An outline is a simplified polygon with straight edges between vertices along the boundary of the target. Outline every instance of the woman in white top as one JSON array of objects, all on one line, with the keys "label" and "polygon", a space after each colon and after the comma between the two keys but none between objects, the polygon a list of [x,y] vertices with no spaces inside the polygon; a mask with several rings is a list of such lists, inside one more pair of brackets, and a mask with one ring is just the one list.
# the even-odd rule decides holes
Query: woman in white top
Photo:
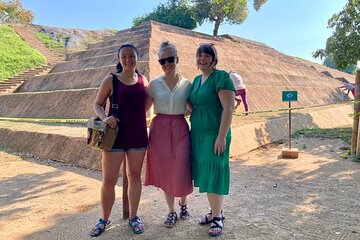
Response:
[{"label": "woman in white top", "polygon": [[156,187],[161,188],[164,192],[169,211],[165,224],[166,227],[174,227],[178,217],[175,208],[175,197],[181,197],[179,202],[180,208],[179,217],[186,220],[189,216],[186,199],[193,190],[191,174],[190,152],[189,129],[188,124],[184,116],[187,112],[187,101],[191,87],[189,80],[181,76],[178,72],[178,64],[179,60],[176,47],[172,44],[168,42],[163,42],[158,53],[159,59],[164,75],[150,81],[147,91],[150,100],[154,105],[154,111],[156,115],[152,121],[149,134],[149,141],[147,153],[147,160],[145,180],[144,185],[152,185]]},{"label": "woman in white top", "polygon": [[349,95],[350,90],[351,91],[353,95],[354,98],[355,96],[355,85],[349,82],[345,82],[344,81],[343,86],[337,87],[343,91],[346,91],[347,89],[347,93],[345,94]]},{"label": "woman in white top", "polygon": [[[246,94],[246,88],[240,75],[239,74],[232,70],[231,69],[229,73],[234,85],[234,86],[236,90],[235,97],[236,103],[235,107],[237,107],[240,103],[242,100],[245,110],[245,115],[247,115],[248,111],[248,106]],[[241,96],[241,100],[240,98]]]}]

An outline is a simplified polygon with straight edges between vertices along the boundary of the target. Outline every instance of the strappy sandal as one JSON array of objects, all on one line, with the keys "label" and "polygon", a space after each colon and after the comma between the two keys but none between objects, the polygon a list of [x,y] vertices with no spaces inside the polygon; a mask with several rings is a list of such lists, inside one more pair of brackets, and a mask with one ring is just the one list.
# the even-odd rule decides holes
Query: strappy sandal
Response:
[{"label": "strappy sandal", "polygon": [[170,212],[167,217],[166,221],[164,223],[165,226],[169,228],[170,228],[174,227],[177,220],[177,216],[176,212]]},{"label": "strappy sandal", "polygon": [[182,205],[179,200],[180,210],[179,215],[180,219],[181,219],[185,220],[189,218],[190,215],[186,204]]},{"label": "strappy sandal", "polygon": [[[208,218],[212,217],[212,213],[211,209],[210,212],[204,215],[204,216],[199,222],[200,225],[207,225],[211,223],[212,223],[212,218],[211,219],[211,220]],[[225,220],[225,217],[223,216],[223,212],[221,209],[222,221]]]},{"label": "strappy sandal", "polygon": [[103,233],[108,227],[109,226],[110,226],[112,222],[109,220],[104,220],[100,218],[98,223],[93,227],[90,233],[90,236],[95,237],[96,237]]},{"label": "strappy sandal", "polygon": [[212,219],[210,220],[209,221],[209,217],[212,216],[212,212],[210,209],[210,212],[204,215],[204,216],[199,222],[200,225],[206,225],[212,223]]},{"label": "strappy sandal", "polygon": [[[144,228],[144,224],[138,216],[136,216],[132,219],[129,219],[128,225],[132,228],[133,233],[138,234],[139,234],[143,233],[145,229]],[[140,228],[142,225],[142,229]]]},{"label": "strappy sandal", "polygon": [[[225,217],[213,217],[213,218],[211,222],[215,225],[210,226],[210,227],[208,232],[209,236],[218,236],[222,235],[224,226],[223,218]],[[216,228],[221,230],[218,232],[214,232],[211,230]],[[221,226],[219,223],[220,221],[222,224]]]}]

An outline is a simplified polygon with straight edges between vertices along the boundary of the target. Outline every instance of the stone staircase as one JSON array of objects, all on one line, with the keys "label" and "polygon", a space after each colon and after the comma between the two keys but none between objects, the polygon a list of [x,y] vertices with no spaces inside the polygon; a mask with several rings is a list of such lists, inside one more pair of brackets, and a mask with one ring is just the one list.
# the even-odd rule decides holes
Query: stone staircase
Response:
[{"label": "stone staircase", "polygon": [[36,31],[35,28],[29,25],[10,25],[17,34],[18,34],[28,43],[34,48],[38,50],[42,55],[44,55],[50,65],[54,65],[62,61],[63,61],[64,57],[60,56],[55,52],[49,48],[38,39],[35,34]]},{"label": "stone staircase", "polygon": [[22,84],[28,79],[30,79],[36,76],[39,76],[48,74],[54,66],[52,65],[47,64],[30,70],[28,70],[18,75],[16,75],[2,82],[0,82],[0,95],[3,94],[7,94],[12,93]]},{"label": "stone staircase", "polygon": [[44,75],[48,74],[55,65],[63,61],[64,57],[59,55],[52,50],[46,47],[36,36],[34,27],[27,25],[10,25],[14,30],[18,34],[29,44],[34,48],[38,50],[42,55],[44,55],[48,62],[48,64],[40,66],[30,70],[28,70],[18,75],[12,77],[0,83],[0,94],[6,94],[14,92],[19,86],[27,80],[32,78],[36,76]]}]

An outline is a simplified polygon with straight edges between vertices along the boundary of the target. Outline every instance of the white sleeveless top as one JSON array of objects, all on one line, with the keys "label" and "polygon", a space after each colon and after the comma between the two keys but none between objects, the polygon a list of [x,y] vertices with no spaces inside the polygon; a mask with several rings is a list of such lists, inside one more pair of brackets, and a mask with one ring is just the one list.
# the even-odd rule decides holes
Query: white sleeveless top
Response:
[{"label": "white sleeveless top", "polygon": [[154,104],[154,112],[156,113],[174,115],[185,114],[187,111],[186,103],[192,86],[189,80],[181,76],[181,78],[171,91],[162,75],[154,80],[150,81],[149,85],[147,88],[147,92],[149,96],[153,98]]}]

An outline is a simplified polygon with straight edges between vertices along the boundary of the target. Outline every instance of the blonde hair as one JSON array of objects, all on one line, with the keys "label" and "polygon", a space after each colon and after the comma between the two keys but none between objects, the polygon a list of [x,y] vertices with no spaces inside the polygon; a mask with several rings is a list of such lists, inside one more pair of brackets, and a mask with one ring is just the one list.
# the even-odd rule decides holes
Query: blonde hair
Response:
[{"label": "blonde hair", "polygon": [[165,41],[161,43],[160,48],[158,54],[160,55],[161,52],[167,50],[171,50],[174,54],[175,57],[177,57],[177,49],[175,45],[168,41]]}]

